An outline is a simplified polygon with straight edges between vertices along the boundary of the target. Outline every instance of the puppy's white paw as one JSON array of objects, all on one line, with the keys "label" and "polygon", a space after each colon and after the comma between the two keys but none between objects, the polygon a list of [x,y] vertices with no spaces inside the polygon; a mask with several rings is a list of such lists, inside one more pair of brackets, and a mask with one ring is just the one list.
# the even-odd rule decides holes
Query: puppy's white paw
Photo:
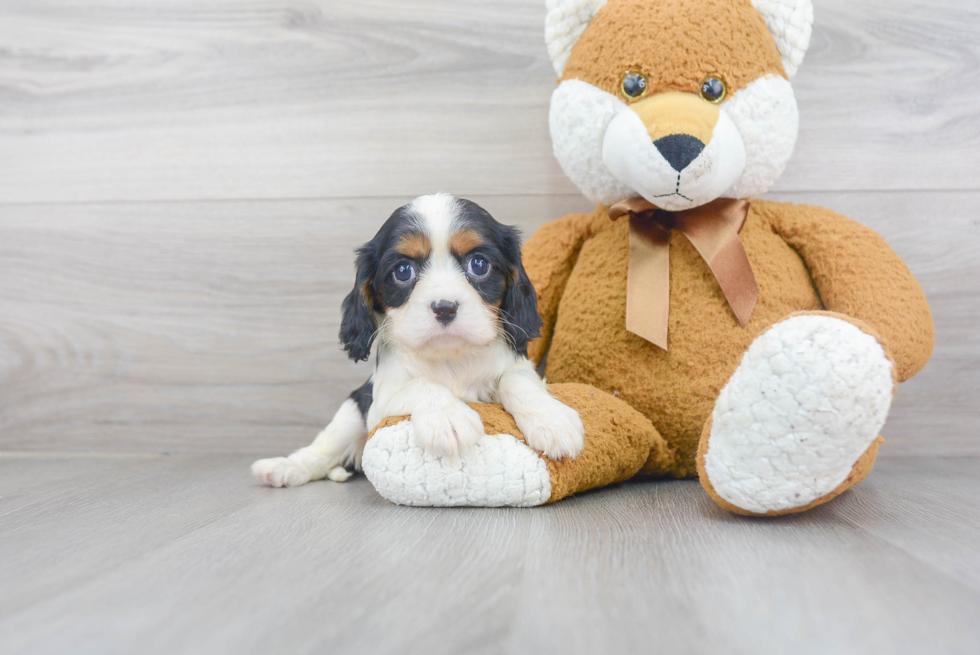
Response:
[{"label": "puppy's white paw", "polygon": [[300,486],[310,481],[310,474],[306,469],[287,457],[277,457],[258,460],[252,464],[251,471],[254,477],[260,482],[276,488]]},{"label": "puppy's white paw", "polygon": [[529,446],[540,452],[550,459],[574,458],[584,450],[584,428],[580,415],[574,409],[570,408],[551,396],[547,396],[535,408],[515,411],[513,415]]},{"label": "puppy's white paw", "polygon": [[326,478],[332,481],[341,483],[345,482],[351,478],[352,473],[343,466],[336,466],[326,473]]},{"label": "puppy's white paw", "polygon": [[426,451],[437,457],[455,455],[473,446],[484,433],[482,420],[477,412],[462,402],[457,402],[446,406],[425,407],[412,414],[411,421],[416,442]]}]

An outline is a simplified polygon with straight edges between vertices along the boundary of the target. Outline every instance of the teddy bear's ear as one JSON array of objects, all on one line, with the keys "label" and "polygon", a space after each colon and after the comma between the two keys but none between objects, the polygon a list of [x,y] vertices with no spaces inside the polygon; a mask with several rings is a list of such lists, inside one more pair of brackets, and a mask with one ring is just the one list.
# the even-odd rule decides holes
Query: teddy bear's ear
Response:
[{"label": "teddy bear's ear", "polygon": [[[792,78],[801,64],[809,44],[812,31],[813,15],[812,0],[752,0],[753,6],[761,13],[782,57],[785,71]],[[607,4],[608,0],[546,0],[547,15],[545,29],[545,37],[549,54],[557,74],[561,76],[574,46],[598,11]]]},{"label": "teddy bear's ear", "polygon": [[547,13],[545,27],[545,38],[551,60],[557,74],[561,76],[573,48],[591,21],[608,0],[546,0]]},{"label": "teddy bear's ear", "polygon": [[752,0],[753,5],[761,14],[778,47],[786,73],[791,77],[796,73],[810,44],[814,16],[812,0]]}]

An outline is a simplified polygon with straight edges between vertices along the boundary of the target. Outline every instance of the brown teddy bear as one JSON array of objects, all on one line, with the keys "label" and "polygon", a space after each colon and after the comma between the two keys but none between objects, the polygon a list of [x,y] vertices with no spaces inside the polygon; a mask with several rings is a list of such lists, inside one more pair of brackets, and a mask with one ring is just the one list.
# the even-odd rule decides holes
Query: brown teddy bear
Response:
[{"label": "brown teddy bear", "polygon": [[569,215],[542,227],[524,246],[525,267],[538,292],[544,334],[530,346],[531,358],[543,361],[553,394],[581,413],[586,429],[586,448],[577,458],[551,462],[526,446],[513,420],[499,406],[477,405],[488,436],[459,458],[435,459],[415,446],[408,421],[387,418],[367,444],[362,467],[381,494],[395,502],[418,505],[537,505],[631,477],[696,477],[721,507],[744,514],[774,515],[801,511],[829,500],[862,480],[872,467],[896,384],[910,378],[928,362],[934,343],[933,320],[921,288],[899,256],[873,231],[824,208],[754,200],[776,181],[793,152],[799,117],[790,81],[809,44],[813,14],[810,0],[547,0],[546,40],[560,83],[552,99],[550,126],[556,157],[571,180],[598,206],[593,213]]}]

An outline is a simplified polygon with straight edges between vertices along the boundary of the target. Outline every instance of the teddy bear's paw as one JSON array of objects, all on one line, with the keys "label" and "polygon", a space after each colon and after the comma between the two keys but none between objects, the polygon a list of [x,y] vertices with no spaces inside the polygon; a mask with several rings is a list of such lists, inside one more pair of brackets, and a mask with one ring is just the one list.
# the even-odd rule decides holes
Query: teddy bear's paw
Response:
[{"label": "teddy bear's paw", "polygon": [[716,402],[707,439],[701,450],[703,473],[708,477],[706,488],[732,506],[748,513],[763,514],[793,511],[813,505],[832,494],[848,477],[855,464],[876,440],[888,414],[894,391],[893,365],[876,339],[850,322],[825,315],[799,315],[775,325],[754,341]]},{"label": "teddy bear's paw", "polygon": [[407,420],[397,424],[379,429],[367,443],[362,458],[363,470],[378,492],[389,501],[403,505],[447,507],[452,506],[473,506],[488,507],[511,506],[527,507],[544,504],[551,496],[550,473],[544,460],[523,442],[510,435],[486,435],[479,438],[473,446],[455,455],[438,457],[419,446],[414,437],[412,421]]}]

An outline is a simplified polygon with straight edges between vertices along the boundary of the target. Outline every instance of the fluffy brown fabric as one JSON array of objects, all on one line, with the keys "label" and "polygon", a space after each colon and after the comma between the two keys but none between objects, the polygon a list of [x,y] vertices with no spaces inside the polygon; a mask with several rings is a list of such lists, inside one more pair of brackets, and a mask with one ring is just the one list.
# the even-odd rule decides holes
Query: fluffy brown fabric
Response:
[{"label": "fluffy brown fabric", "polygon": [[[746,349],[761,332],[796,312],[825,310],[820,291],[833,287],[833,308],[860,319],[881,335],[891,357],[907,372],[922,361],[932,343],[932,324],[925,298],[899,256],[867,228],[823,209],[764,201],[753,201],[741,237],[761,291],[751,322],[741,328],[705,262],[682,234],[671,234],[669,349],[665,352],[625,329],[625,302],[628,255],[628,225],[610,220],[605,207],[599,207],[591,216],[571,215],[542,228],[525,246],[524,255],[532,281],[546,290],[538,304],[545,322],[545,337],[532,344],[531,352],[538,357],[549,348],[546,374],[551,383],[583,382],[614,394],[648,418],[678,455],[671,470],[663,471],[653,457],[640,474],[689,477],[696,475],[696,453],[702,431],[720,391],[734,371]],[[809,262],[810,250],[781,236],[786,225],[806,226],[816,235],[820,222],[827,223],[832,240],[818,236],[807,246],[836,265],[826,275],[837,274],[839,284],[813,282],[808,266],[822,272],[821,260]],[[864,276],[862,283],[848,282],[848,271]],[[889,275],[869,275],[869,271],[889,271]],[[854,247],[839,248],[841,242],[854,242]]]},{"label": "fluffy brown fabric", "polygon": [[535,245],[531,253],[525,245],[523,256],[524,267],[537,292],[539,310],[544,320],[540,338],[529,344],[529,357],[536,362],[542,361],[554,328],[559,302],[584,241],[592,235],[593,216],[582,214],[572,214],[542,226],[533,237]]},{"label": "fluffy brown fabric", "polygon": [[[586,450],[576,459],[548,463],[552,481],[552,502],[576,492],[642,475],[692,477],[698,474],[698,449],[716,400],[752,341],[768,328],[798,312],[832,311],[877,336],[894,362],[898,380],[909,378],[927,362],[934,344],[933,320],[921,288],[897,254],[873,231],[826,209],[754,200],[740,236],[759,287],[759,298],[748,325],[741,327],[706,263],[684,236],[674,231],[670,239],[670,298],[667,352],[625,330],[629,221],[613,222],[602,205],[590,214],[572,214],[542,227],[524,246],[524,265],[536,289],[544,324],[541,337],[530,344],[529,356],[540,363],[547,354],[546,372],[556,396],[581,413],[586,427]],[[731,93],[766,75],[786,76],[778,50],[752,0],[611,0],[597,14],[571,52],[562,79],[579,79],[624,99],[620,87],[625,72],[643,73],[649,82],[645,97],[669,91],[697,94],[705,77],[721,77]],[[476,406],[489,433],[509,433],[521,438],[513,419],[498,405]],[[858,460],[846,482],[811,506],[825,502],[861,481],[872,470],[878,441]],[[706,489],[726,510],[741,511],[718,498],[705,476]],[[387,419],[382,425],[396,423],[403,418]]]},{"label": "fluffy brown fabric", "polygon": [[[551,393],[568,406],[575,408],[580,414],[588,436],[584,451],[576,458],[557,461],[545,460],[550,472],[551,484],[551,495],[548,502],[553,503],[572,494],[630,479],[645,465],[657,467],[661,473],[666,474],[673,468],[674,454],[647,418],[621,400],[585,384],[557,384],[549,386]],[[512,416],[498,404],[471,404],[473,408],[480,413],[486,434],[508,434],[525,441]],[[375,430],[402,422],[410,417],[403,416],[385,418]]]},{"label": "fluffy brown fabric", "polygon": [[[706,263],[681,233],[671,235],[670,314],[667,352],[625,330],[625,307],[628,260],[628,224],[611,220],[602,205],[589,215],[574,214],[545,225],[526,243],[523,254],[527,272],[538,290],[539,308],[544,320],[543,335],[528,348],[537,362],[547,352],[547,373],[555,396],[580,412],[586,427],[586,449],[576,460],[549,461],[553,502],[571,494],[639,476],[692,477],[698,473],[698,446],[717,397],[753,340],[770,326],[800,312],[833,312],[877,337],[895,363],[897,380],[906,380],[927,362],[934,340],[932,318],[921,288],[896,253],[875,232],[827,209],[753,200],[741,236],[761,293],[750,323],[741,328]],[[523,439],[512,417],[498,405],[472,405],[481,414],[488,434],[510,434]],[[859,460],[847,481],[813,506],[842,493],[868,475],[877,452],[877,443]],[[706,479],[701,481],[722,506],[737,512],[714,494]],[[407,417],[386,418],[379,427],[398,423]]]},{"label": "fluffy brown fabric", "polygon": [[731,93],[767,74],[786,76],[778,50],[760,14],[752,6],[750,0],[717,0],[713,2],[692,2],[688,0],[611,0],[595,17],[573,49],[561,80],[579,79],[622,98],[620,87],[624,72],[640,72],[648,78],[648,94],[670,90],[697,94],[705,77],[716,76],[723,79]]},{"label": "fluffy brown fabric", "polygon": [[627,480],[634,477],[644,465],[654,466],[662,473],[667,474],[674,467],[674,454],[647,418],[624,402],[591,386],[579,384],[555,384],[550,386],[551,392],[561,401],[579,412],[585,426],[587,435],[585,450],[573,460],[547,461],[551,477],[552,491],[549,504],[575,493]]},{"label": "fluffy brown fabric", "polygon": [[774,229],[806,262],[814,284],[827,309],[861,320],[869,325],[897,364],[899,382],[906,381],[925,366],[931,355],[935,341],[933,318],[920,285],[904,263],[876,232],[825,208],[799,205],[791,211],[771,212],[769,216]]}]

